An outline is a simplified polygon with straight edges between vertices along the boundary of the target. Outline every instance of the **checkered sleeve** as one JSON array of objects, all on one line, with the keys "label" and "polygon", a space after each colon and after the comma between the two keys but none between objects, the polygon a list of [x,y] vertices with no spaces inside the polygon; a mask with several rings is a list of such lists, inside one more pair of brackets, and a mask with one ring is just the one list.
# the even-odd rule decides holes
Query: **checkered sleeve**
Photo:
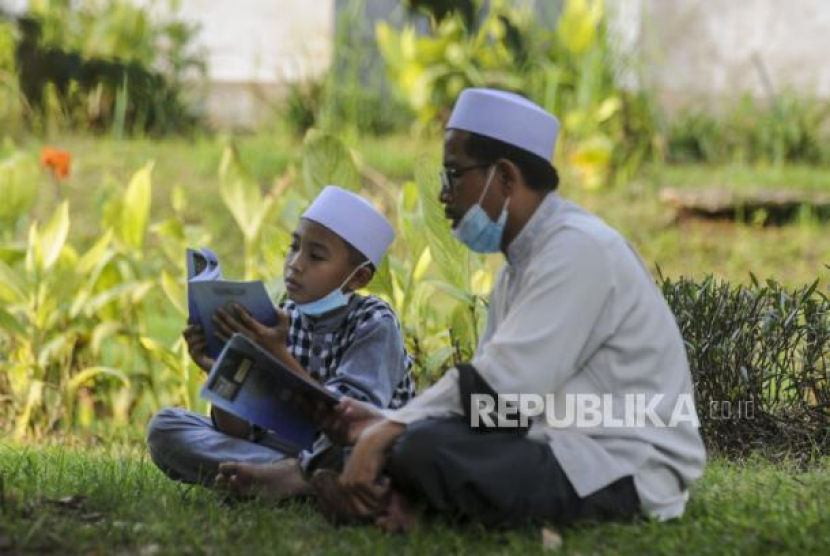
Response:
[{"label": "checkered sleeve", "polygon": [[402,334],[394,313],[388,305],[376,298],[367,297],[356,309],[347,326],[348,330],[346,335],[349,339],[346,348],[341,357],[334,376],[325,381],[326,387],[359,400],[384,408],[402,406],[401,395],[408,395],[411,385],[411,359],[405,349]]}]

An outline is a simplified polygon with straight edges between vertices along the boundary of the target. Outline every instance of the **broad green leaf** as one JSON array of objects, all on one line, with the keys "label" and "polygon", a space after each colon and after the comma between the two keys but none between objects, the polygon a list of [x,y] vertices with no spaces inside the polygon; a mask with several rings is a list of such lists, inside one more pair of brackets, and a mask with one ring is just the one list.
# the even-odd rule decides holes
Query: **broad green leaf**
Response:
[{"label": "broad green leaf", "polygon": [[224,203],[232,215],[247,241],[252,241],[258,237],[262,222],[273,201],[270,197],[263,197],[258,184],[245,170],[238,159],[238,156],[234,148],[229,146],[225,148],[220,166],[220,194]]},{"label": "broad green leaf", "polygon": [[303,145],[302,164],[304,181],[307,194],[311,199],[315,198],[326,185],[337,185],[348,190],[357,191],[360,187],[360,176],[352,154],[340,139],[331,134],[313,129],[306,134]]},{"label": "broad green leaf", "polygon": [[91,335],[90,346],[93,356],[100,357],[104,340],[111,338],[122,330],[124,324],[114,321],[106,321],[97,325],[94,329]]},{"label": "broad green leaf", "polygon": [[0,307],[0,331],[8,333],[9,331],[16,334],[25,334],[26,332],[24,327],[15,316],[2,307]]},{"label": "broad green leaf", "polygon": [[63,359],[67,352],[75,343],[76,335],[74,331],[56,333],[47,343],[40,347],[37,357],[38,365],[42,368],[48,368],[50,365]]},{"label": "broad green leaf", "polygon": [[392,281],[392,272],[390,260],[390,256],[386,256],[382,261],[380,266],[376,271],[374,276],[369,286],[369,291],[382,295],[391,302],[394,296],[394,291]]},{"label": "broad green leaf", "polygon": [[412,279],[413,283],[418,283],[423,279],[432,262],[431,252],[429,247],[423,248],[423,250],[412,272]]},{"label": "broad green leaf", "polygon": [[30,424],[32,413],[41,403],[43,398],[43,393],[44,383],[40,380],[32,380],[29,385],[25,403],[23,409],[16,418],[14,435],[14,439],[19,441],[22,440],[25,436]]},{"label": "broad green leaf", "polygon": [[453,237],[441,206],[437,198],[438,185],[437,168],[432,171],[423,165],[416,170],[416,180],[420,193],[425,227],[424,231],[430,247],[430,252],[435,261],[439,271],[447,281],[458,288],[464,288],[468,286],[469,260],[468,249]]},{"label": "broad green leaf", "polygon": [[37,233],[35,237],[35,253],[36,259],[42,269],[47,271],[52,268],[64,246],[69,230],[70,222],[68,201],[65,201],[60,204],[51,218],[44,228],[42,232]]},{"label": "broad green leaf", "polygon": [[10,303],[22,303],[26,297],[26,289],[25,276],[10,267],[4,262],[0,261],[0,300]]},{"label": "broad green leaf", "polygon": [[80,259],[77,266],[79,273],[86,275],[93,271],[93,270],[105,256],[110,245],[113,234],[112,229],[107,229],[101,237]]},{"label": "broad green leaf", "polygon": [[144,243],[151,206],[152,184],[151,178],[153,166],[151,161],[133,175],[126,191],[121,207],[121,218],[119,223],[120,239],[126,244],[137,249],[141,249]]},{"label": "broad green leaf", "polygon": [[86,315],[91,315],[96,313],[108,304],[117,300],[131,297],[145,288],[145,284],[137,282],[129,282],[115,286],[100,293],[94,296],[86,302],[84,308]]},{"label": "broad green leaf", "polygon": [[427,282],[437,289],[464,304],[471,304],[473,301],[473,297],[466,289],[458,288],[451,284],[440,280],[428,280]]},{"label": "broad green leaf", "polygon": [[171,369],[183,375],[184,370],[179,359],[177,358],[175,353],[159,344],[158,342],[151,338],[147,337],[141,337],[139,341],[143,347],[166,366]]},{"label": "broad green leaf", "polygon": [[79,388],[88,382],[100,376],[109,376],[118,379],[125,387],[130,387],[130,379],[121,371],[114,368],[102,366],[87,367],[81,371],[70,379],[67,384],[68,394],[69,398],[74,398],[75,394]]},{"label": "broad green leaf", "polygon": [[23,152],[16,152],[11,155],[0,160],[0,196],[3,200],[0,204],[0,222],[3,226],[12,225],[23,215],[28,213],[38,195],[38,169],[36,161],[28,154]]},{"label": "broad green leaf", "polygon": [[428,358],[424,364],[424,370],[430,377],[434,375],[435,371],[439,370],[452,356],[454,351],[453,347],[445,346],[434,351]]},{"label": "broad green leaf", "polygon": [[557,27],[557,35],[568,50],[574,54],[579,55],[586,51],[596,43],[598,27],[604,12],[604,3],[600,0],[567,0],[562,14],[559,19]]},{"label": "broad green leaf", "polygon": [[169,300],[180,315],[187,315],[187,310],[185,306],[186,300],[186,295],[185,290],[178,281],[172,278],[167,271],[162,271],[161,278],[161,286],[163,291]]}]

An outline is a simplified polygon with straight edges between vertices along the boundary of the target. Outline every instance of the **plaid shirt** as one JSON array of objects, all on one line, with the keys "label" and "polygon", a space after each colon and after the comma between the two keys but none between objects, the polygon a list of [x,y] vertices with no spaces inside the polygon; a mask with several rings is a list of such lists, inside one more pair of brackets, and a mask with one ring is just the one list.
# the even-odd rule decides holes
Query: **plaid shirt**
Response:
[{"label": "plaid shirt", "polygon": [[289,315],[288,349],[293,356],[310,376],[328,388],[362,401],[384,408],[396,409],[406,404],[415,394],[412,372],[412,359],[404,347],[400,326],[395,314],[388,304],[376,297],[353,294],[346,311],[320,319],[311,319],[301,314],[296,304],[288,300],[280,305]]}]

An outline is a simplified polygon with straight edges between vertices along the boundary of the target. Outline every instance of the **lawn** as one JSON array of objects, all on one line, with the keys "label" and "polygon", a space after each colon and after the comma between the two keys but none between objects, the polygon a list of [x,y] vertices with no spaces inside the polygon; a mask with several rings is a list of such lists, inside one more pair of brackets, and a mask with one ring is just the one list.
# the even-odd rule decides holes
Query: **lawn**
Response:
[{"label": "lawn", "polygon": [[[525,554],[542,552],[541,529],[534,527],[503,531],[437,521],[419,527],[409,536],[387,534],[366,526],[331,528],[308,501],[272,507],[258,501],[229,505],[209,490],[170,482],[152,466],[141,446],[124,447],[45,447],[0,445],[0,472],[3,487],[0,526],[0,554],[305,554]],[[830,488],[830,458],[821,459],[806,467],[797,467],[793,462],[773,464],[759,458],[740,462],[717,459],[711,462],[703,479],[695,486],[686,514],[679,522],[587,525],[560,531],[564,542],[560,554],[825,554],[830,538],[830,510],[825,501]]]}]

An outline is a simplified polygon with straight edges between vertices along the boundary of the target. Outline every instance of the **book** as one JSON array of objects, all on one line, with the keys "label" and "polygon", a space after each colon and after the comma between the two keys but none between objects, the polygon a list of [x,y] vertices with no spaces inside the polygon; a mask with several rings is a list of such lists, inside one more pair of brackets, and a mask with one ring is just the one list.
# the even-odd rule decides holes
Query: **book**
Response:
[{"label": "book", "polygon": [[[222,271],[216,254],[208,248],[196,249],[187,248],[186,251],[186,260],[187,278],[188,284],[192,281],[201,281],[222,280]],[[201,324],[201,320],[196,305],[194,297],[188,288],[188,324]]]},{"label": "book", "polygon": [[188,277],[188,323],[201,326],[204,330],[207,340],[207,354],[214,359],[218,357],[223,347],[223,342],[216,334],[213,318],[219,307],[226,307],[233,315],[232,305],[238,304],[244,307],[253,318],[265,325],[272,327],[278,325],[278,315],[263,282],[259,281],[234,281],[224,280],[218,258],[211,250],[204,248],[199,250],[187,249],[186,254]]},{"label": "book", "polygon": [[253,341],[241,334],[234,334],[222,350],[213,367],[200,395],[217,407],[273,432],[298,450],[311,448],[318,431],[313,422],[302,413],[297,401],[304,399],[313,405],[321,404],[332,407],[339,402],[339,396],[307,378],[291,370]]}]

